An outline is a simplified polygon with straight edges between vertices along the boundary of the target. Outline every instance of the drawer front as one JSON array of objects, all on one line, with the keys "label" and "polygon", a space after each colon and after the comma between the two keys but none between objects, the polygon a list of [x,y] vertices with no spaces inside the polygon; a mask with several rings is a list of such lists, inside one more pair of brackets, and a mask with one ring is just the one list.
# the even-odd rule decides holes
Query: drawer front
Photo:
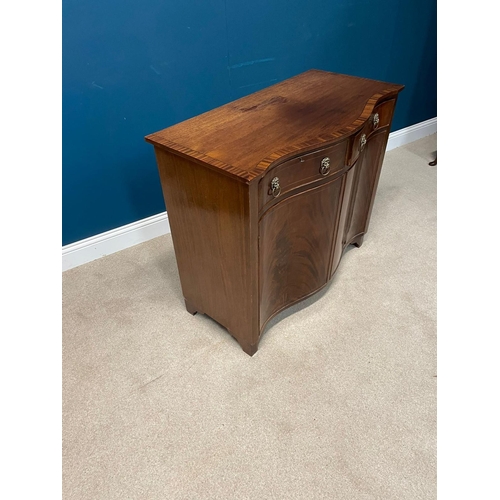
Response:
[{"label": "drawer front", "polygon": [[322,179],[329,178],[345,168],[346,154],[348,141],[344,141],[333,146],[305,154],[301,156],[287,161],[271,169],[262,179],[259,184],[259,199],[260,209],[274,201],[278,201],[287,193],[300,187],[305,186]]},{"label": "drawer front", "polygon": [[[382,103],[375,107],[370,121],[371,121],[373,130],[387,126],[390,124],[392,117],[396,101],[397,100],[393,99]],[[377,123],[377,116],[378,114],[378,126]]]},{"label": "drawer front", "polygon": [[376,106],[363,128],[354,136],[349,157],[348,164],[351,165],[356,161],[360,153],[364,148],[372,133],[384,127],[389,126],[393,113],[396,100],[392,99]]}]

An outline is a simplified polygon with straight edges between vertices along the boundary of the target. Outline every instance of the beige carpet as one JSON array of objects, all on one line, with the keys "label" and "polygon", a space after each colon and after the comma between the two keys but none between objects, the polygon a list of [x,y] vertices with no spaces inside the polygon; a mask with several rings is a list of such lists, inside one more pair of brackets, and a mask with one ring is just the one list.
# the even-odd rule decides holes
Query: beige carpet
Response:
[{"label": "beige carpet", "polygon": [[369,231],[361,248],[348,250],[333,281],[324,291],[279,315],[267,330],[254,357],[247,356],[225,330],[205,316],[185,312],[170,235],[162,237],[63,273],[63,491],[65,499],[172,499],[268,499],[411,500],[436,498],[436,167],[427,166],[437,148],[435,135],[387,153]]}]

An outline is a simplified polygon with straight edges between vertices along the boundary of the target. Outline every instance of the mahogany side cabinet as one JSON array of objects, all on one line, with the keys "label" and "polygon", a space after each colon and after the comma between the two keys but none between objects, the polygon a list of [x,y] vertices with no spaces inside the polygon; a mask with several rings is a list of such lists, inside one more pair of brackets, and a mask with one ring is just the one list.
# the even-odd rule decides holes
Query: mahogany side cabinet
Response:
[{"label": "mahogany side cabinet", "polygon": [[279,312],[318,291],[331,280],[348,245],[360,246],[367,231],[396,101],[404,86],[317,70],[311,70],[148,136],[146,140],[154,146],[186,308],[189,313],[205,313],[226,328],[247,354],[254,355],[267,322]]}]

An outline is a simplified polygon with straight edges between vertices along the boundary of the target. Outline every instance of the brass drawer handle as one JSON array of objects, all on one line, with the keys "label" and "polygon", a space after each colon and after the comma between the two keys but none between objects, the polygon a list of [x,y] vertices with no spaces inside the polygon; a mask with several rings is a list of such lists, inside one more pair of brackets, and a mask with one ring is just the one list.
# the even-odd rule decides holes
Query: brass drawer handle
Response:
[{"label": "brass drawer handle", "polygon": [[378,127],[380,119],[379,118],[379,114],[377,113],[376,112],[373,118],[373,128],[376,129]]},{"label": "brass drawer handle", "polygon": [[363,150],[365,146],[367,141],[366,138],[366,134],[361,135],[360,144],[359,148],[361,152]]},{"label": "brass drawer handle", "polygon": [[328,174],[330,171],[330,158],[328,157],[326,157],[322,159],[320,169],[320,174],[324,176],[328,175]]},{"label": "brass drawer handle", "polygon": [[281,192],[281,188],[279,183],[279,179],[278,177],[274,177],[271,181],[270,187],[271,193],[275,198],[279,196]]}]

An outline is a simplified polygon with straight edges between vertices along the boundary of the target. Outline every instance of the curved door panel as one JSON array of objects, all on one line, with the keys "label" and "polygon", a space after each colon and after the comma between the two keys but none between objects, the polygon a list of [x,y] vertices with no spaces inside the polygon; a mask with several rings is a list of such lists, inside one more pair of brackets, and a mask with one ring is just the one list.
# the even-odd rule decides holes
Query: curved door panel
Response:
[{"label": "curved door panel", "polygon": [[327,283],[334,241],[337,230],[340,213],[342,188],[345,175],[336,180],[292,196],[275,205],[264,214],[259,224],[260,324],[261,329],[271,316],[288,306],[311,294]]},{"label": "curved door panel", "polygon": [[377,185],[381,169],[388,137],[388,130],[375,133],[367,142],[366,146],[359,158],[355,167],[356,171],[353,186],[353,193],[349,215],[349,220],[345,230],[345,240],[347,244],[358,235],[367,231]]},{"label": "curved door panel", "polygon": [[334,242],[332,257],[332,261],[330,269],[329,278],[331,278],[336,271],[342,257],[345,244],[344,236],[345,232],[348,214],[348,209],[351,203],[353,195],[353,183],[356,171],[356,165],[350,168],[344,175],[344,178],[342,190],[342,205],[339,220],[338,228]]}]

